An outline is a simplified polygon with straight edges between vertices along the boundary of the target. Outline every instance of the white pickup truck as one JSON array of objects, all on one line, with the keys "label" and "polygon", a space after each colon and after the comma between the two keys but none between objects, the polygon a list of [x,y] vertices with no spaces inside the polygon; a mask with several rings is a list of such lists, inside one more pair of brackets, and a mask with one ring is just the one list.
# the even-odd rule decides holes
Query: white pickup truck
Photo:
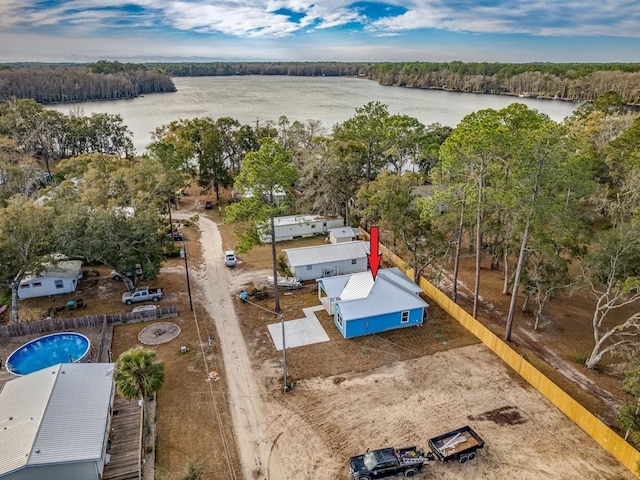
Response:
[{"label": "white pickup truck", "polygon": [[142,287],[136,289],[132,291],[126,292],[122,295],[122,300],[125,304],[130,305],[133,303],[148,301],[152,301],[156,302],[163,298],[163,292],[162,288],[156,288]]}]

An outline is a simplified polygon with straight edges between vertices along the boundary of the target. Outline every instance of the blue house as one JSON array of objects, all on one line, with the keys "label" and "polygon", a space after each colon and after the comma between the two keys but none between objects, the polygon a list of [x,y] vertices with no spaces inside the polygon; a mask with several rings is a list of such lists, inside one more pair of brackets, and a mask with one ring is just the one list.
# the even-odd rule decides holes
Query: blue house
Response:
[{"label": "blue house", "polygon": [[375,282],[370,271],[346,275],[318,279],[318,296],[326,311],[334,317],[334,323],[345,339],[423,324],[427,317],[427,303],[420,297],[421,289],[396,268],[379,270]]}]

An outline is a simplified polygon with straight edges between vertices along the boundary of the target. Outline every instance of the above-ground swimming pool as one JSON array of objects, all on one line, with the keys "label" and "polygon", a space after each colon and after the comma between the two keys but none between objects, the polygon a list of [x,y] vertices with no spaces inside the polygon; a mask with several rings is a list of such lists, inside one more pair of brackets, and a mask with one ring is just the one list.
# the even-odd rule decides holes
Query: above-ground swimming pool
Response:
[{"label": "above-ground swimming pool", "polygon": [[21,376],[61,363],[71,363],[83,360],[90,348],[90,340],[82,334],[65,332],[48,335],[32,340],[16,349],[7,359],[6,367],[9,372],[15,375]]}]

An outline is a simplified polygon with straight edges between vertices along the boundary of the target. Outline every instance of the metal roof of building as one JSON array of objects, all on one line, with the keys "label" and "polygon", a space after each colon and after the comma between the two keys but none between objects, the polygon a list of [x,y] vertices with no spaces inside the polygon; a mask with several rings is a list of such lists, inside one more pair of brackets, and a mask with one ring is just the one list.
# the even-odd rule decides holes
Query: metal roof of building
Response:
[{"label": "metal roof of building", "polygon": [[34,278],[48,277],[53,278],[62,278],[77,279],[82,270],[82,260],[66,260],[55,263],[48,263],[44,265],[45,269],[41,273],[37,275],[30,273],[24,276],[21,282],[22,283],[28,282]]},{"label": "metal roof of building", "polygon": [[322,288],[327,295],[327,297],[333,299],[338,298],[344,289],[351,275],[342,275],[338,276],[328,277],[318,279],[315,281],[322,285]]},{"label": "metal roof of building", "polygon": [[361,234],[360,230],[349,227],[336,227],[338,228],[333,228],[329,230],[335,238],[350,238],[355,237]]},{"label": "metal roof of building", "polygon": [[362,258],[365,258],[368,253],[368,243],[361,241],[356,241],[352,242],[348,242],[290,249],[283,250],[287,256],[290,266],[294,268],[298,266],[320,264],[328,262],[332,262]]},{"label": "metal roof of building", "polygon": [[31,465],[42,465],[97,460],[101,458],[110,407],[112,401],[114,364],[96,363],[59,364],[7,382],[0,394],[0,475]]},{"label": "metal roof of building", "polygon": [[382,276],[389,281],[399,287],[411,293],[415,294],[419,294],[423,293],[422,289],[414,282],[409,278],[397,267],[391,267],[393,268],[380,269],[377,274]]},{"label": "metal roof of building", "polygon": [[374,284],[373,274],[369,271],[352,274],[346,284],[343,290],[340,294],[340,300],[350,300],[366,298],[370,293]]},{"label": "metal roof of building", "polygon": [[346,299],[340,299],[337,303],[343,318],[346,320],[371,317],[397,312],[427,307],[429,305],[418,296],[410,293],[398,287],[382,277],[378,275],[367,296],[362,298]]},{"label": "metal roof of building", "polygon": [[333,217],[317,215],[292,215],[288,216],[274,217],[274,226],[295,225],[306,223],[310,223],[322,221],[327,220],[334,220],[342,218],[340,217]]},{"label": "metal roof of building", "polygon": [[323,278],[317,280],[329,298],[336,298],[342,315],[345,320],[369,317],[418,308],[428,307],[427,303],[422,300],[418,295],[422,291],[416,284],[412,282],[396,267],[388,269],[380,269],[374,283],[371,271],[339,276]]}]

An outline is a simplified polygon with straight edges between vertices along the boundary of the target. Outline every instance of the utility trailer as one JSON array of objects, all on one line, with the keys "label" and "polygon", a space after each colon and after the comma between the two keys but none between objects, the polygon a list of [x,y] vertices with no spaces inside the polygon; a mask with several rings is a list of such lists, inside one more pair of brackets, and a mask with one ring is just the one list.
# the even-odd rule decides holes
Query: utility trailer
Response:
[{"label": "utility trailer", "polygon": [[457,460],[461,463],[471,460],[476,457],[476,451],[484,447],[484,442],[480,436],[468,425],[432,438],[427,441],[432,454],[431,456],[433,460],[437,459],[444,463]]}]

